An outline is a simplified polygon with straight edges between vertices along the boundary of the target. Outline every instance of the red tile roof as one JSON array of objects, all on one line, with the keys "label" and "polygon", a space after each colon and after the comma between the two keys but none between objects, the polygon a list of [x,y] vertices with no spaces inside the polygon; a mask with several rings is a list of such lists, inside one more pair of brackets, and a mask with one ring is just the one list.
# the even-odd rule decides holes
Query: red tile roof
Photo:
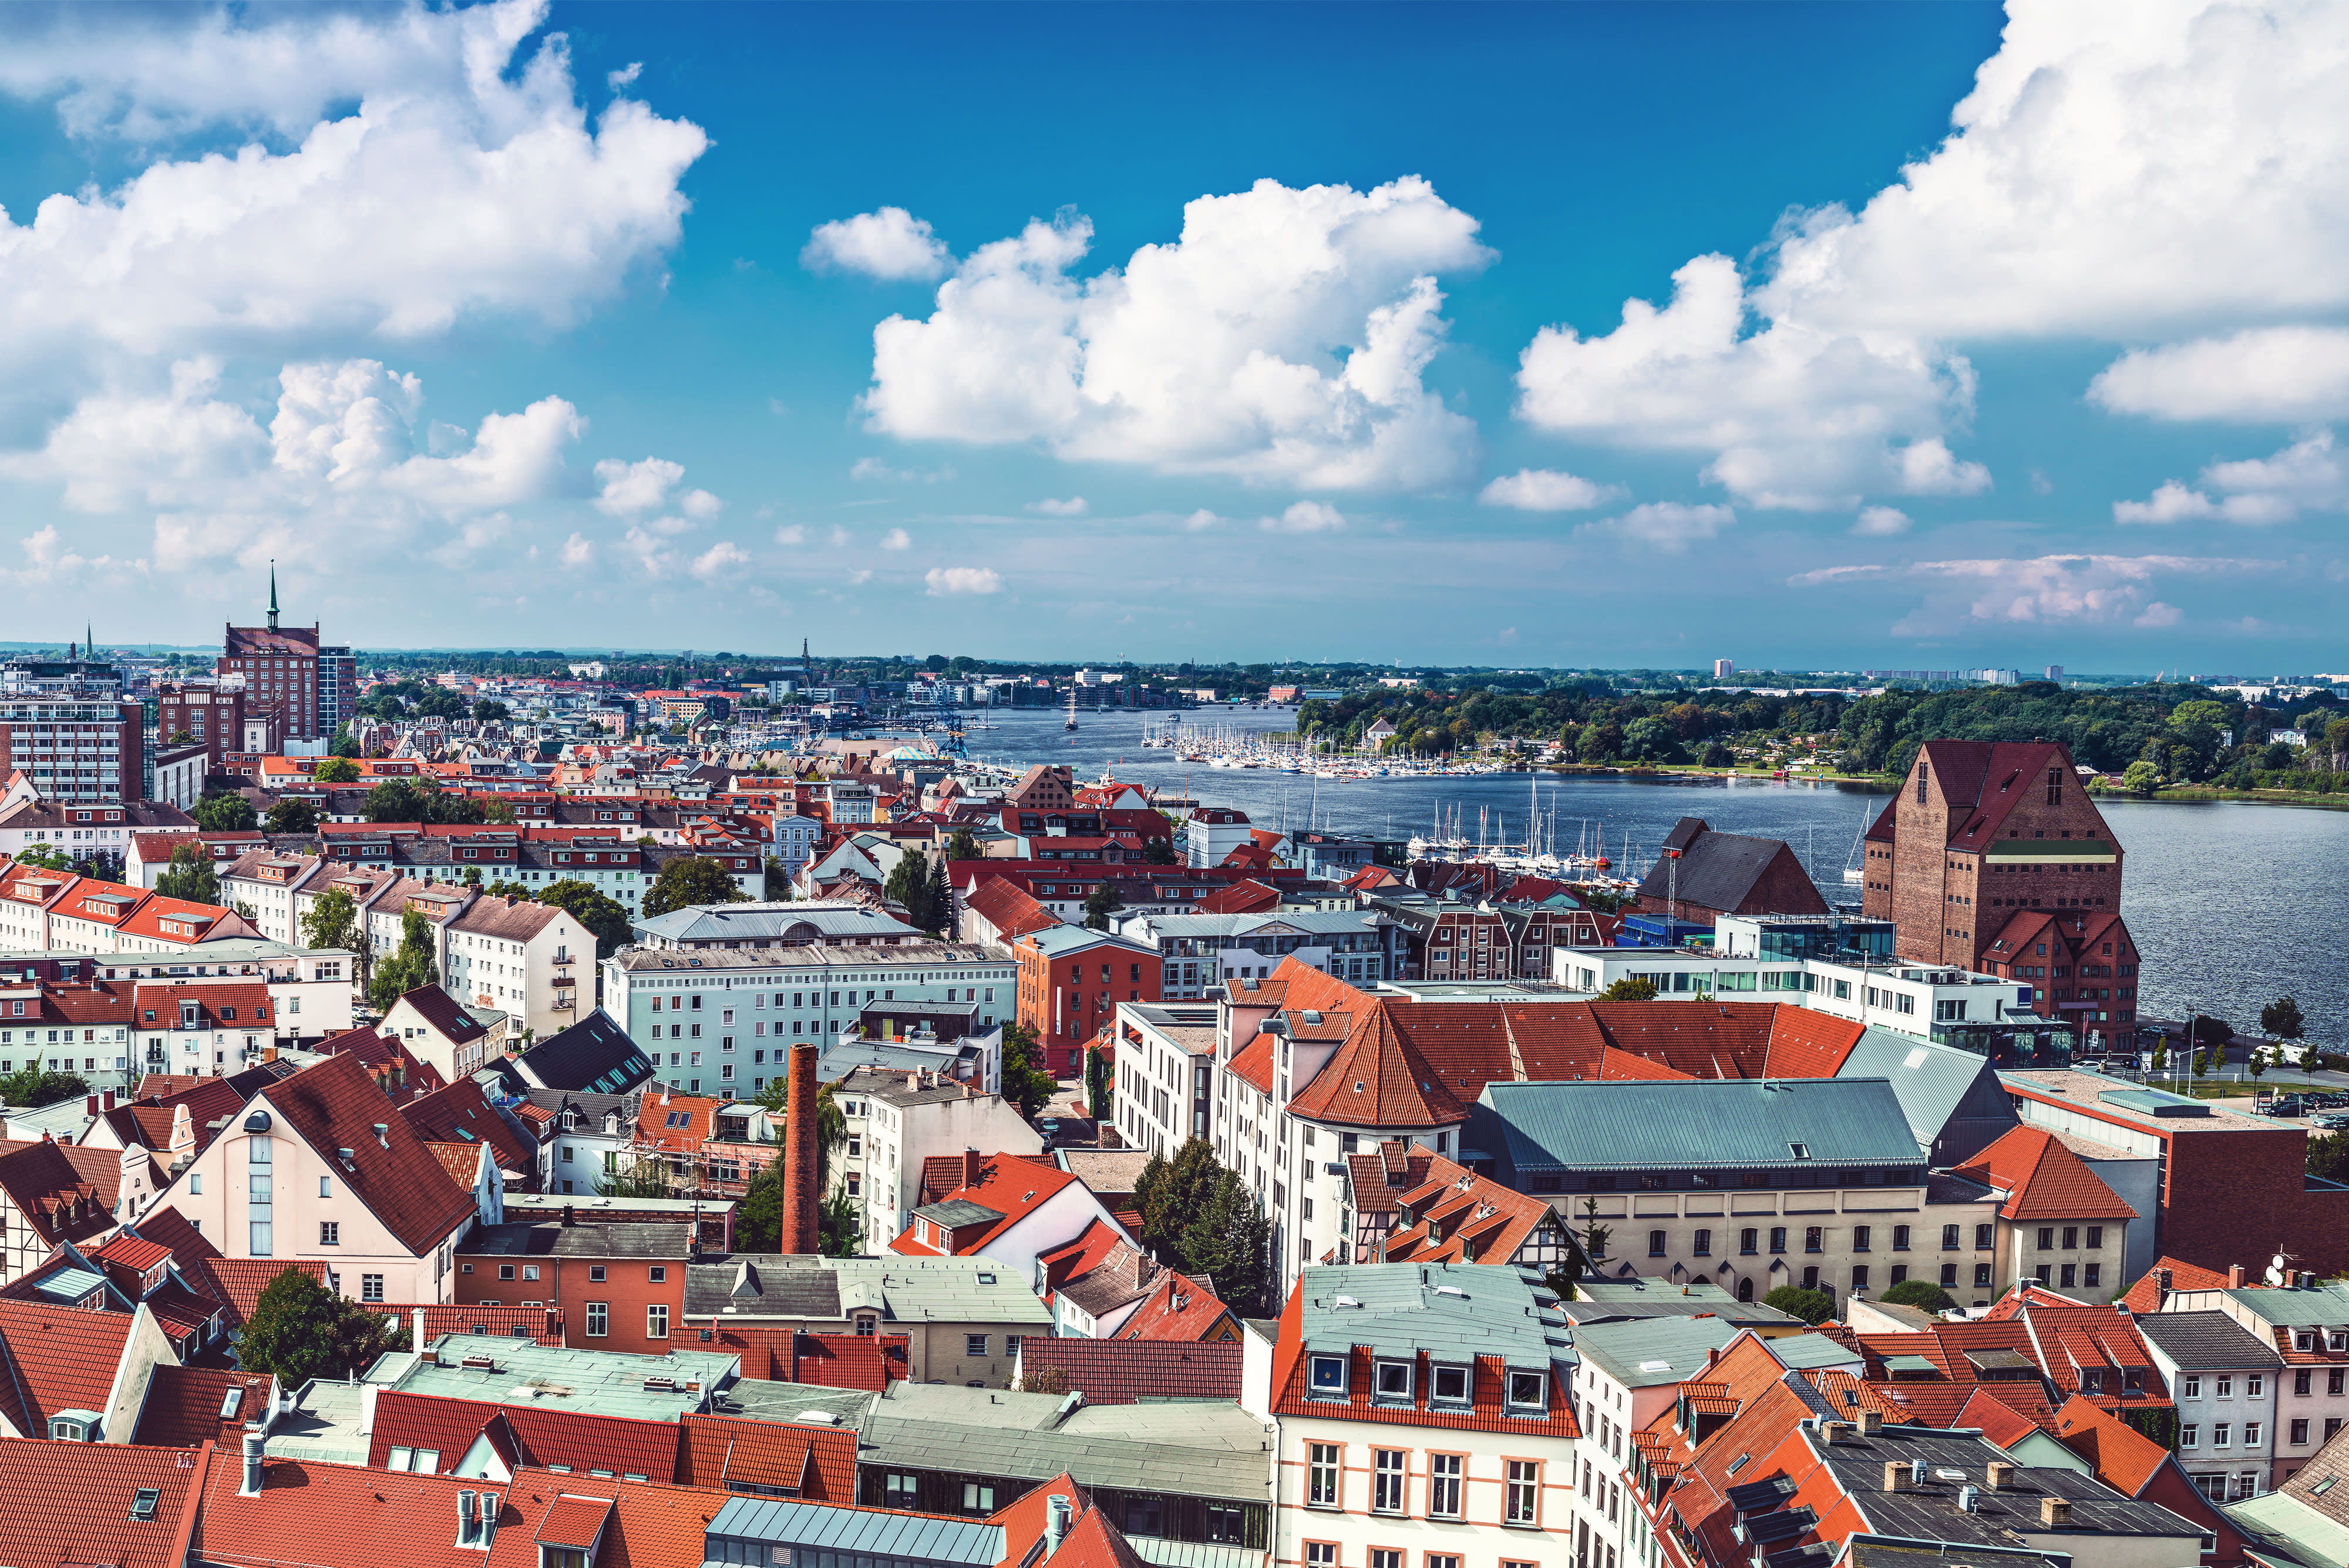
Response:
[{"label": "red tile roof", "polygon": [[[400,1114],[419,1134],[432,1142],[486,1143],[494,1148],[500,1169],[530,1179],[536,1171],[534,1152],[490,1103],[481,1085],[467,1077],[400,1107]],[[463,1179],[470,1187],[471,1172]]]},{"label": "red tile roof", "polygon": [[2142,1314],[2158,1311],[2166,1299],[2161,1278],[2167,1272],[2169,1292],[2228,1289],[2231,1278],[2226,1271],[2210,1269],[2163,1255],[2139,1278],[2119,1301],[2133,1313]]},{"label": "red tile roof", "polygon": [[1225,1400],[1239,1397],[1244,1352],[1239,1341],[1206,1343],[1161,1340],[1096,1339],[1037,1335],[1022,1339],[1019,1366],[1023,1377],[1060,1376],[1069,1392],[1081,1392],[1089,1405],[1135,1404],[1143,1396]]},{"label": "red tile roof", "polygon": [[[183,1568],[192,1492],[203,1471],[184,1450],[110,1443],[78,1443],[44,1440],[0,1443],[0,1551],[13,1563],[48,1568],[102,1563],[122,1568]],[[159,1493],[152,1520],[131,1520],[130,1506],[138,1491],[148,1488]]]},{"label": "red tile roof", "polygon": [[[1472,1360],[1470,1412],[1454,1413],[1422,1407],[1407,1408],[1375,1406],[1370,1392],[1373,1385],[1371,1346],[1353,1345],[1348,1384],[1350,1407],[1333,1418],[1437,1429],[1471,1430],[1553,1438],[1572,1438],[1581,1435],[1568,1392],[1553,1372],[1547,1414],[1537,1417],[1507,1416],[1504,1400],[1505,1369],[1500,1356],[1476,1355]],[[1292,1288],[1278,1325],[1271,1374],[1273,1414],[1319,1417],[1331,1410],[1330,1401],[1309,1397],[1303,1336],[1304,1293],[1302,1281]],[[1413,1382],[1415,1388],[1429,1386],[1429,1372],[1423,1364]]]},{"label": "red tile roof", "polygon": [[1207,1285],[1170,1269],[1154,1283],[1150,1296],[1116,1330],[1119,1340],[1198,1343],[1211,1336],[1238,1344],[1238,1319]]},{"label": "red tile roof", "polygon": [[59,1146],[45,1137],[39,1142],[0,1146],[0,1189],[45,1245],[62,1241],[78,1241],[103,1233],[115,1223],[95,1184],[86,1179]]},{"label": "red tile roof", "polygon": [[63,1309],[48,1303],[0,1300],[0,1412],[22,1437],[46,1435],[47,1419],[60,1409],[104,1411],[136,1319],[130,1314]]},{"label": "red tile roof", "polygon": [[1001,940],[1007,943],[1035,931],[1062,924],[1059,918],[1010,879],[999,876],[987,876],[963,896],[965,908],[991,925]]},{"label": "red tile roof", "polygon": [[[1369,1196],[1379,1204],[1399,1205],[1409,1210],[1384,1239],[1383,1262],[1452,1262],[1506,1263],[1552,1218],[1553,1210],[1544,1199],[1517,1193],[1440,1155],[1425,1154],[1423,1159],[1400,1142],[1390,1142],[1373,1158],[1357,1157],[1353,1171],[1367,1175],[1366,1166],[1379,1173]],[[1401,1168],[1410,1187],[1397,1190],[1385,1179],[1388,1168]],[[1379,1211],[1367,1203],[1361,1211]]]},{"label": "red tile roof", "polygon": [[1039,1252],[1037,1262],[1041,1272],[1043,1297],[1049,1304],[1062,1284],[1092,1270],[1130,1237],[1114,1224],[1097,1219],[1072,1241]]},{"label": "red tile roof", "polygon": [[[1071,1184],[1081,1185],[1075,1174],[1041,1164],[1033,1158],[999,1152],[984,1161],[977,1178],[951,1190],[936,1201],[965,1201],[978,1204],[1003,1218],[971,1235],[956,1232],[955,1249],[963,1255],[982,1251],[988,1242],[1037,1210]],[[893,1252],[936,1254],[940,1249],[916,1240],[912,1226],[890,1243]]]},{"label": "red tile roof", "polygon": [[378,1396],[367,1462],[371,1468],[384,1469],[393,1447],[438,1451],[443,1469],[451,1467],[482,1432],[501,1424],[522,1463],[541,1466],[568,1465],[582,1475],[593,1468],[611,1470],[620,1475],[667,1480],[675,1471],[678,1427],[674,1423],[619,1417],[533,1405],[510,1405],[383,1390]]},{"label": "red tile roof", "polygon": [[727,1490],[750,1486],[791,1488],[804,1501],[853,1505],[856,1500],[856,1434],[854,1428],[687,1414],[680,1418],[675,1480],[678,1484]]},{"label": "red tile roof", "polygon": [[250,1314],[263,1289],[288,1269],[295,1269],[324,1283],[328,1270],[322,1261],[225,1258],[176,1210],[162,1207],[150,1211],[126,1230],[169,1247],[181,1275],[222,1305],[232,1327],[241,1324]]},{"label": "red tile roof", "polygon": [[2135,1210],[2123,1200],[2078,1156],[2050,1132],[2036,1127],[2016,1127],[1956,1168],[1959,1174],[1975,1179],[2007,1194],[1999,1213],[2014,1221],[2101,1220],[2127,1220],[2139,1217]]},{"label": "red tile roof", "polygon": [[1273,1089],[1274,1035],[1259,1033],[1235,1052],[1227,1063],[1227,1070],[1258,1093],[1269,1096]]},{"label": "red tile roof", "polygon": [[1072,1514],[1066,1535],[1049,1559],[1051,1568],[1146,1568],[1145,1563],[1088,1494],[1066,1472],[1036,1487],[988,1518],[988,1522],[1003,1529],[1005,1552],[997,1568],[1024,1568],[1038,1558],[1048,1526],[1052,1498],[1067,1499]]},{"label": "red tile roof", "polygon": [[[595,1568],[700,1568],[706,1526],[729,1500],[727,1493],[709,1490],[653,1484],[619,1484],[604,1480],[532,1469],[519,1472],[506,1492],[509,1525],[502,1531],[486,1566],[478,1552],[470,1554],[474,1568],[538,1568],[538,1542],[554,1539],[547,1532],[549,1515],[556,1516],[555,1532],[575,1532],[578,1521],[598,1505],[605,1506],[601,1545],[594,1560]],[[584,1509],[557,1511],[565,1500],[593,1500]]]},{"label": "red tile roof", "polygon": [[1250,878],[1242,878],[1229,883],[1198,901],[1195,912],[1205,914],[1252,914],[1278,910],[1280,899],[1278,889]]},{"label": "red tile roof", "polygon": [[[130,1442],[194,1449],[209,1439],[229,1452],[238,1451],[243,1424],[264,1412],[274,1384],[273,1376],[229,1369],[157,1366],[152,1372]],[[224,1415],[232,1391],[238,1396],[233,1414]]]},{"label": "red tile roof", "polygon": [[[493,1500],[502,1496],[496,1482],[444,1475],[388,1475],[359,1467],[274,1458],[264,1459],[260,1493],[241,1496],[242,1463],[235,1452],[214,1452],[204,1480],[202,1511],[191,1542],[194,1561],[230,1563],[281,1563],[297,1560],[308,1568],[483,1568],[481,1550],[456,1546],[457,1495],[462,1490]],[[535,1564],[523,1516],[509,1504],[498,1504],[498,1550],[523,1547]]]},{"label": "red tile roof", "polygon": [[[476,1213],[472,1193],[451,1179],[418,1135],[353,1056],[332,1057],[270,1087],[259,1096],[274,1107],[287,1128],[340,1170],[342,1182],[414,1256],[426,1255]],[[354,1150],[347,1165],[336,1156],[340,1147]]]}]

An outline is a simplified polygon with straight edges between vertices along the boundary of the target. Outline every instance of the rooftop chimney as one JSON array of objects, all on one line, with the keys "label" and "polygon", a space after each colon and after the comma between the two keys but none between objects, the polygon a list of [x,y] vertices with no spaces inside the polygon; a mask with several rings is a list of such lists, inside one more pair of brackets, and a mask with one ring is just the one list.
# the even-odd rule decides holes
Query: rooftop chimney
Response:
[{"label": "rooftop chimney", "polygon": [[1048,1561],[1056,1553],[1068,1535],[1071,1524],[1072,1506],[1070,1498],[1061,1494],[1053,1494],[1048,1498],[1046,1528],[1044,1536],[1045,1556]]},{"label": "rooftop chimney", "polygon": [[411,1350],[420,1354],[427,1349],[425,1312],[423,1307],[418,1306],[413,1313],[413,1334]]},{"label": "rooftop chimney", "polygon": [[1985,1466],[1985,1483],[1988,1489],[1994,1491],[2012,1490],[2014,1484],[2015,1465],[2008,1462],[1993,1461]]},{"label": "rooftop chimney", "polygon": [[1861,1435],[1873,1435],[1879,1431],[1882,1418],[1880,1411],[1873,1409],[1865,1409],[1858,1413],[1858,1429]]},{"label": "rooftop chimney", "polygon": [[2230,1288],[2243,1288],[2246,1283],[2246,1267],[2239,1263],[2230,1266],[2229,1272],[2229,1281]]},{"label": "rooftop chimney", "polygon": [[812,1254],[818,1253],[819,1155],[817,1145],[817,1049],[812,1043],[792,1045],[788,1068],[784,1161],[784,1208],[779,1250],[787,1253]]},{"label": "rooftop chimney", "polygon": [[261,1430],[247,1430],[242,1436],[243,1476],[239,1495],[247,1497],[257,1496],[262,1489],[263,1454],[265,1438]]},{"label": "rooftop chimney", "polygon": [[85,1106],[86,1115],[94,1117],[98,1115],[100,1103],[99,1098],[97,1095],[92,1095],[86,1097]]},{"label": "rooftop chimney", "polygon": [[1889,1492],[1908,1490],[1909,1482],[1908,1466],[1899,1460],[1887,1460],[1883,1467],[1882,1490]]},{"label": "rooftop chimney", "polygon": [[562,1225],[565,1227],[574,1227],[576,1223],[574,1206],[567,1203],[562,1206]]},{"label": "rooftop chimney", "polygon": [[2042,1498],[2040,1505],[2040,1521],[2044,1528],[2068,1528],[2071,1522],[2071,1501],[2059,1497],[2048,1496]]},{"label": "rooftop chimney", "polygon": [[962,1186],[968,1187],[978,1184],[983,1173],[984,1158],[976,1148],[967,1147],[962,1156]]}]

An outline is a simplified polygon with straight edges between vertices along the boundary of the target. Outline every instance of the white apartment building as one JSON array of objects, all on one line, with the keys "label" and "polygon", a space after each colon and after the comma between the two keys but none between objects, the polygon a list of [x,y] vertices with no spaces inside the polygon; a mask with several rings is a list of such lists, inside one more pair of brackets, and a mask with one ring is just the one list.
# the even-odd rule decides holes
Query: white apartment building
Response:
[{"label": "white apartment building", "polygon": [[1216,1008],[1211,1004],[1185,1007],[1121,1002],[1114,1021],[1112,1118],[1123,1141],[1130,1147],[1172,1158],[1187,1140],[1211,1138],[1217,1032]]},{"label": "white apartment building", "polygon": [[1567,1378],[1574,1360],[1564,1319],[1546,1294],[1508,1266],[1402,1264],[1316,1267],[1304,1271],[1300,1320],[1284,1327],[1269,1366],[1268,1406],[1278,1419],[1273,1531],[1278,1561],[1305,1568],[1554,1568],[1575,1562],[1577,1453]]},{"label": "white apartment building", "polygon": [[1014,1011],[1016,968],[1009,960],[978,947],[916,940],[883,945],[661,949],[630,946],[603,961],[603,1006],[654,1059],[656,1080],[681,1092],[753,1096],[781,1073],[788,1048],[795,1041],[827,1045],[872,1019],[893,1015],[890,1004],[929,1003],[968,1035],[993,1030]]},{"label": "white apartment building", "polygon": [[940,1195],[976,1179],[979,1163],[999,1154],[1032,1155],[1043,1152],[1042,1137],[999,1095],[934,1075],[860,1067],[841,1080],[833,1094],[847,1127],[847,1142],[832,1172],[833,1191],[844,1189],[860,1203],[864,1252],[885,1255],[891,1242],[905,1231],[920,1204],[924,1173],[931,1160],[946,1161],[952,1173],[940,1175]]},{"label": "white apartment building", "polygon": [[2212,1502],[2243,1501],[2270,1490],[2281,1477],[2274,1477],[2279,1397],[2285,1364],[2275,1346],[2221,1311],[2162,1311],[2135,1320],[2177,1407],[2176,1456],[2194,1485]]},{"label": "white apartment building", "polygon": [[1219,995],[1226,978],[1268,975],[1288,956],[1354,984],[1372,987],[1386,979],[1380,914],[1350,909],[1340,910],[1291,910],[1256,914],[1165,913],[1135,915],[1118,924],[1120,933],[1151,947],[1162,955],[1162,996],[1172,1002]]},{"label": "white apartment building", "polygon": [[[2217,1311],[2275,1349],[2285,1365],[2273,1374],[2273,1407],[2267,1438],[2273,1473],[2264,1490],[2290,1478],[2349,1421],[2349,1284],[2301,1273],[2287,1276],[2292,1282],[2279,1287],[2244,1286],[2173,1292],[2163,1301],[2160,1314],[2140,1316],[2143,1324],[2168,1314]],[[2191,1463],[2181,1437],[2178,1456],[2191,1472],[2211,1463],[2218,1451],[2210,1428],[2217,1417],[2206,1416]],[[2240,1451],[2241,1415],[2232,1437]]]}]

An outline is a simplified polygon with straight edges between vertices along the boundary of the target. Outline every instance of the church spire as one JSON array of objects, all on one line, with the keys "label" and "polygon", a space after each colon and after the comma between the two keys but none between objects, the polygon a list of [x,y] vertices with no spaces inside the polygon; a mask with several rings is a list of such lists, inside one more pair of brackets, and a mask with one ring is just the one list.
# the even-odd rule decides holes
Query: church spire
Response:
[{"label": "church spire", "polygon": [[274,558],[271,559],[269,571],[270,595],[267,615],[269,630],[278,630],[280,614],[274,579]]}]

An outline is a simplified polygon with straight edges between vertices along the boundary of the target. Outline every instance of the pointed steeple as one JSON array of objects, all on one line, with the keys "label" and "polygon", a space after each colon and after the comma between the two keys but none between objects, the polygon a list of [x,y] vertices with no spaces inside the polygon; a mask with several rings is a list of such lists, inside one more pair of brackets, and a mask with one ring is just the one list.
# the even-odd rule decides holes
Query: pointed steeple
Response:
[{"label": "pointed steeple", "polygon": [[270,563],[270,596],[267,614],[269,630],[277,630],[279,623],[279,609],[274,578],[274,557]]}]

